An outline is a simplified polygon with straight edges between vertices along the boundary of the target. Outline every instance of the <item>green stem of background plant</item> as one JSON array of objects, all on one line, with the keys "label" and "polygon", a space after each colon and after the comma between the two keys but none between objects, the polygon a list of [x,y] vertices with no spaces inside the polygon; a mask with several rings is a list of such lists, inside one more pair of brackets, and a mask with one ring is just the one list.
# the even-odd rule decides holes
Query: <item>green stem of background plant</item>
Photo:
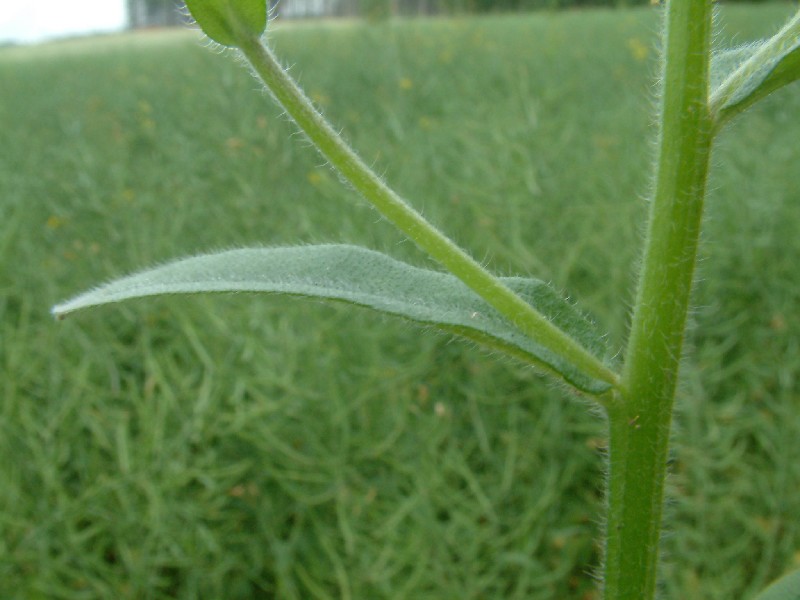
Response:
[{"label": "green stem of background plant", "polygon": [[712,121],[708,107],[708,77],[712,14],[711,0],[673,0],[667,5],[658,158],[655,191],[650,210],[650,219],[620,391],[608,409],[610,464],[604,600],[649,600],[655,595],[665,476],[674,397],[696,260],[712,137]]},{"label": "green stem of background plant", "polygon": [[237,41],[240,50],[279,103],[331,164],[385,217],[419,246],[513,323],[530,338],[558,355],[563,357],[587,374],[612,386],[618,383],[618,376],[576,341],[551,323],[541,314],[485,269],[425,219],[387,186],[357,155],[314,108],[303,92],[281,66],[272,52],[256,36],[242,35]]}]

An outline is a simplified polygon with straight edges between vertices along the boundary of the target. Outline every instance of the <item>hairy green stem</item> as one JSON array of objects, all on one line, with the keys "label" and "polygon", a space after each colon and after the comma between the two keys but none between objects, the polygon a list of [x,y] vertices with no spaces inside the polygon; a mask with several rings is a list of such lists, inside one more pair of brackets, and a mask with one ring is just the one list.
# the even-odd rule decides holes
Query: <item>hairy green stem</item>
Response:
[{"label": "hairy green stem", "polygon": [[551,323],[540,313],[518,296],[427,221],[384,183],[357,155],[318,112],[268,48],[257,37],[243,36],[238,40],[240,50],[278,102],[325,157],[351,184],[356,190],[376,207],[378,211],[418,245],[513,323],[530,338],[565,359],[590,376],[614,386],[618,383],[618,375],[576,341]]},{"label": "hairy green stem", "polygon": [[608,408],[610,462],[604,600],[649,600],[655,595],[665,476],[673,403],[695,265],[712,137],[712,122],[707,103],[712,0],[672,0],[667,7],[657,173],[646,242],[620,391]]}]

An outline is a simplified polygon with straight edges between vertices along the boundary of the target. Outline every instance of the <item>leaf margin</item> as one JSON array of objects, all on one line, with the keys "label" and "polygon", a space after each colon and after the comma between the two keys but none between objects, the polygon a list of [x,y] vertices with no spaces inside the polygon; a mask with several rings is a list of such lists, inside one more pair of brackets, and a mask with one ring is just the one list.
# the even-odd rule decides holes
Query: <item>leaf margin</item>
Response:
[{"label": "leaf margin", "polygon": [[759,593],[753,600],[800,600],[800,568],[785,574],[780,577]]}]

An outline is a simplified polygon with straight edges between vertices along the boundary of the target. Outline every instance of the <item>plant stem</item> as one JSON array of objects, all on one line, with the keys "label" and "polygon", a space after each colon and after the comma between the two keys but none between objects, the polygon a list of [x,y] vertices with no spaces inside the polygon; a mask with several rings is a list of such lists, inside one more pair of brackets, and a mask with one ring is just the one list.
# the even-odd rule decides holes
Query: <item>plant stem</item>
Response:
[{"label": "plant stem", "polygon": [[610,465],[604,600],[649,600],[655,595],[665,476],[673,403],[695,265],[712,138],[712,122],[708,107],[708,76],[712,7],[711,0],[673,0],[667,4],[659,146],[655,193],[650,209],[649,225],[620,391],[608,409]]},{"label": "plant stem", "polygon": [[271,52],[259,39],[251,36],[242,36],[238,47],[278,102],[323,155],[351,184],[365,198],[385,217],[419,246],[491,305],[530,338],[570,362],[585,373],[612,386],[618,384],[618,376],[574,339],[548,321],[545,317],[501,282],[425,219],[385,184],[342,139],[331,126],[319,113]]}]

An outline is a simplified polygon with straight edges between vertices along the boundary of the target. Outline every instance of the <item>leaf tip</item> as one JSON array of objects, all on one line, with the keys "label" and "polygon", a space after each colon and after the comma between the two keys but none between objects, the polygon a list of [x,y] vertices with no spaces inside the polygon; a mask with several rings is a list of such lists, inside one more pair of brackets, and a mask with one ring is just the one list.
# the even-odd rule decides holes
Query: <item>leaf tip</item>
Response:
[{"label": "leaf tip", "polygon": [[65,320],[69,312],[68,310],[65,310],[65,304],[58,304],[51,307],[50,313],[54,320],[59,321]]}]

